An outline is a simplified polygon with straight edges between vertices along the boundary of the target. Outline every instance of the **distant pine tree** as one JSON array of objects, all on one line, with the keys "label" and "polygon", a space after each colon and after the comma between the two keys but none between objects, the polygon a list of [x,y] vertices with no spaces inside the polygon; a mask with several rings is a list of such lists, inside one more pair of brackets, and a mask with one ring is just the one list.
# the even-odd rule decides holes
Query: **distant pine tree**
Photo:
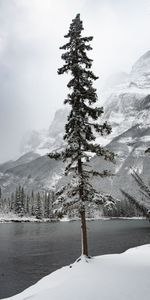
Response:
[{"label": "distant pine tree", "polygon": [[46,218],[50,218],[51,201],[50,194],[50,193],[45,192],[44,201],[44,217]]},{"label": "distant pine tree", "polygon": [[26,212],[26,207],[25,209],[26,203],[26,195],[24,191],[24,189],[22,186],[21,191],[21,200],[22,206],[23,216]]},{"label": "distant pine tree", "polygon": [[11,195],[10,199],[11,198],[10,210],[13,211],[15,210],[15,196],[13,192],[12,191]]},{"label": "distant pine tree", "polygon": [[34,216],[35,214],[35,199],[34,192],[32,189],[31,198],[31,215]]},{"label": "distant pine tree", "polygon": [[39,191],[37,194],[36,204],[35,211],[34,213],[37,219],[42,219],[42,210],[41,197]]},{"label": "distant pine tree", "polygon": [[98,175],[102,177],[111,175],[109,171],[106,170],[100,173],[92,170],[90,165],[88,163],[93,154],[103,157],[106,160],[113,161],[114,157],[114,154],[94,142],[96,138],[95,132],[103,136],[111,133],[111,127],[106,123],[100,124],[98,121],[103,113],[103,108],[95,105],[98,99],[95,88],[93,86],[93,82],[99,78],[91,71],[92,63],[92,59],[88,58],[87,51],[92,50],[92,49],[89,43],[93,38],[92,36],[86,37],[82,37],[83,25],[80,19],[80,14],[77,14],[70,26],[68,34],[64,36],[69,41],[59,49],[67,51],[60,56],[65,62],[64,66],[58,69],[58,74],[62,74],[70,72],[71,78],[67,86],[71,91],[64,102],[65,104],[69,104],[71,109],[69,114],[67,123],[65,127],[65,134],[64,138],[66,142],[66,149],[60,153],[50,153],[49,158],[61,159],[67,163],[65,174],[72,174],[72,182],[63,188],[64,197],[61,198],[65,208],[77,208],[81,219],[82,239],[82,252],[84,255],[88,255],[88,251],[87,234],[85,214],[86,207],[86,203],[90,203],[94,198],[95,191],[90,182],[92,177]]},{"label": "distant pine tree", "polygon": [[24,207],[23,202],[22,191],[22,187],[20,186],[16,188],[15,199],[15,208],[14,206],[15,213],[19,215],[19,216],[23,216],[24,214]]},{"label": "distant pine tree", "polygon": [[26,214],[29,215],[30,215],[30,199],[29,195],[27,195],[26,200]]}]

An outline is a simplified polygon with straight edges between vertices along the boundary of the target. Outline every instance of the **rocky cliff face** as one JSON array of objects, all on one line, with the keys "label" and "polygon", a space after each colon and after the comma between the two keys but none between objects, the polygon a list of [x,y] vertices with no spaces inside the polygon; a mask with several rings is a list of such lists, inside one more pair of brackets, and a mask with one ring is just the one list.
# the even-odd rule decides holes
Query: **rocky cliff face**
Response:
[{"label": "rocky cliff face", "polygon": [[130,75],[131,79],[131,80],[130,84],[133,85],[137,86],[138,88],[145,89],[150,88],[150,51],[148,51],[133,65],[132,70]]},{"label": "rocky cliff face", "polygon": [[63,139],[64,132],[64,128],[67,118],[68,113],[68,109],[60,109],[56,111],[54,118],[48,130],[34,131],[31,132],[27,134],[24,138],[22,142],[21,148],[21,152],[25,155],[28,153],[34,153],[40,156],[46,155],[48,153],[54,150],[62,148],[64,144]]},{"label": "rocky cliff face", "polygon": [[117,155],[116,164],[113,168],[116,175],[111,181],[111,184],[106,182],[104,185],[102,182],[103,189],[107,190],[108,185],[112,194],[118,197],[122,196],[120,190],[121,188],[137,196],[138,194],[137,187],[130,174],[132,169],[134,169],[140,174],[141,174],[146,181],[149,176],[150,164],[150,158],[148,154],[145,154],[145,151],[150,144],[150,116],[149,118],[150,110],[150,79],[149,75],[150,67],[150,50],[134,64],[131,72],[126,80],[120,84],[114,86],[106,92],[105,113],[104,117],[112,126],[112,133],[109,137],[110,141],[108,145]]},{"label": "rocky cliff face", "polygon": [[[136,169],[147,180],[150,168],[150,159],[149,155],[144,153],[146,149],[150,144],[150,71],[150,50],[134,64],[130,74],[115,75],[105,87],[104,96],[105,97],[104,114],[103,119],[108,121],[112,126],[112,131],[111,135],[105,138],[97,137],[97,141],[105,145],[117,154],[115,165],[110,165],[98,158],[92,158],[91,163],[98,169],[105,168],[111,168],[116,175],[112,179],[99,180],[95,180],[94,184],[103,191],[118,197],[122,197],[120,189],[124,189],[135,194],[137,191],[136,184],[134,183],[130,174],[132,168]],[[0,166],[0,186],[2,186],[3,191],[8,192],[12,190],[16,184],[21,183],[28,189],[34,188],[39,190],[50,189],[61,185],[66,179],[63,180],[63,172],[64,166],[62,163],[53,161],[47,158],[45,154],[51,151],[64,148],[64,143],[63,139],[64,129],[68,113],[67,108],[56,112],[54,119],[48,130],[39,132],[34,132],[27,137],[22,148],[23,152],[23,156],[18,160],[14,162],[8,162]]]},{"label": "rocky cliff face", "polygon": [[56,112],[56,113],[52,122],[48,130],[43,130],[39,132],[34,131],[26,135],[21,146],[22,150],[22,156],[18,160],[14,161],[7,162],[1,165],[0,166],[0,186],[2,187],[3,193],[8,195],[11,192],[15,190],[16,186],[20,184],[25,187],[26,191],[32,191],[32,189],[36,191],[41,191],[54,189],[59,180],[63,175],[63,170],[64,168],[63,163],[51,160],[47,157],[47,153],[51,152],[54,150],[58,150],[64,148],[63,134],[64,136],[64,126],[66,122],[68,111],[69,110],[61,109]]}]

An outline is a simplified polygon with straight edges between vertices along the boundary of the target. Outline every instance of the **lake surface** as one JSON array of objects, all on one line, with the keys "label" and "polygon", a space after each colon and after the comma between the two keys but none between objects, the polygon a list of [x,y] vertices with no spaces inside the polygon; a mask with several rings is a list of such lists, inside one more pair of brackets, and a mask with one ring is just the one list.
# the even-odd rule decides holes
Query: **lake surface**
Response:
[{"label": "lake surface", "polygon": [[[58,223],[12,223],[0,224],[0,299],[11,296],[20,292],[34,283],[44,276],[63,266],[71,263],[80,256],[80,226],[79,222],[60,222]],[[150,243],[150,223],[145,220],[100,220],[88,222],[89,252],[90,255],[98,255],[112,253],[120,253],[128,249],[128,248]]]}]

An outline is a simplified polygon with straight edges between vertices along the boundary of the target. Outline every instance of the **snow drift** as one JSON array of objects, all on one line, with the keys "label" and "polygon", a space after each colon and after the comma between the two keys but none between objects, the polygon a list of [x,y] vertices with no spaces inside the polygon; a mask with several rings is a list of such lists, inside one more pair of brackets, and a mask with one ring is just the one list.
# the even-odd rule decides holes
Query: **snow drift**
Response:
[{"label": "snow drift", "polygon": [[61,300],[111,300],[145,300],[149,299],[150,289],[150,245],[145,245],[139,247],[133,248],[121,254],[97,256],[90,259],[86,262],[84,256],[80,260],[71,265],[62,268],[45,277],[36,284],[17,295],[6,299],[17,300]]}]

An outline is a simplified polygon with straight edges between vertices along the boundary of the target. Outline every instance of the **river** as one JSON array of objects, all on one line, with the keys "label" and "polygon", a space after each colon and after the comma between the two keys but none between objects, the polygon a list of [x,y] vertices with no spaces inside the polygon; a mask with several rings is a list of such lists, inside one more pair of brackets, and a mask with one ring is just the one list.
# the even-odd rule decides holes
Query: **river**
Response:
[{"label": "river", "polygon": [[[63,266],[71,263],[80,256],[81,247],[80,236],[80,225],[78,221],[74,222],[42,223],[12,223],[0,224],[0,298],[8,297],[18,293],[36,282],[41,278],[46,275]],[[99,255],[111,253],[120,253],[132,247],[150,243],[150,223],[145,220],[98,220],[88,222],[88,228],[89,250],[90,255]]]}]

